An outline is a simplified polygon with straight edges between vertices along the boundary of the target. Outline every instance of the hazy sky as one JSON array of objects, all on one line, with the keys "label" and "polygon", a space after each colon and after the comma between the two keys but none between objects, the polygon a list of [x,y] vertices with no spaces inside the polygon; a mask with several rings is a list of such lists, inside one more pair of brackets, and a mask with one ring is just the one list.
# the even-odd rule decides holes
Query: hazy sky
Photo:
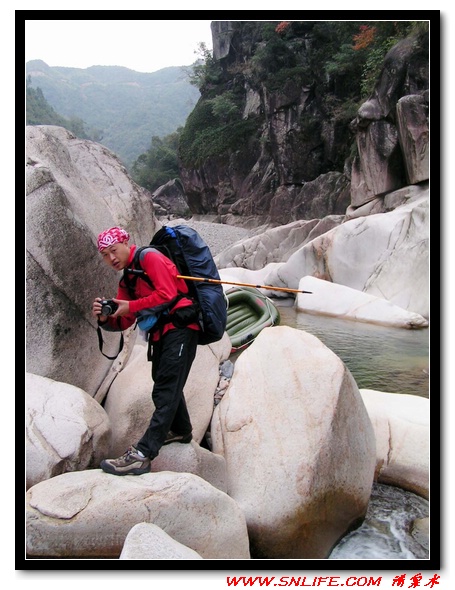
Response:
[{"label": "hazy sky", "polygon": [[136,71],[150,73],[169,66],[190,66],[199,57],[198,52],[199,43],[204,42],[208,48],[212,50],[212,42],[210,20],[186,20],[179,21],[153,20],[25,20],[25,61],[41,59],[50,66],[59,66],[85,68],[95,65],[112,65],[123,66]]}]

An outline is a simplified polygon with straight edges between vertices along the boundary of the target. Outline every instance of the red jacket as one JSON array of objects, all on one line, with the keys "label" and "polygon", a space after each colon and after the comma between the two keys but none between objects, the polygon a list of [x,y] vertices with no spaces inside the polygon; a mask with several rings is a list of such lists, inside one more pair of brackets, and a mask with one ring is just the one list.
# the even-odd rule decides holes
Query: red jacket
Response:
[{"label": "red jacket", "polygon": [[[184,280],[177,278],[178,272],[173,262],[163,254],[155,250],[150,250],[145,253],[141,261],[141,267],[145,272],[153,285],[153,287],[139,276],[135,286],[135,299],[131,297],[121,278],[115,299],[130,301],[130,314],[116,318],[109,316],[107,322],[101,326],[109,331],[124,330],[134,324],[137,318],[136,313],[142,310],[159,307],[171,301],[178,295],[188,293],[188,288]],[[156,341],[169,330],[176,327],[171,323],[166,323],[162,330],[152,331],[152,340]],[[172,314],[173,310],[193,304],[191,299],[183,297],[177,301],[175,305],[168,310]],[[132,264],[137,245],[132,245],[128,265]],[[195,323],[187,327],[196,330],[200,329],[199,324]]]}]

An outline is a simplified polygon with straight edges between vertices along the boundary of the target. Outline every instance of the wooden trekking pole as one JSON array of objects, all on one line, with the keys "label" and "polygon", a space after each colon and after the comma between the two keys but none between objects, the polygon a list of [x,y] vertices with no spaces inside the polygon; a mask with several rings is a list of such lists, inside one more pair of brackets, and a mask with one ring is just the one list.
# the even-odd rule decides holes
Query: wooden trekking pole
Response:
[{"label": "wooden trekking pole", "polygon": [[229,284],[237,286],[241,286],[281,291],[296,293],[301,293],[312,294],[312,292],[302,290],[271,286],[263,285],[259,285],[227,281],[206,278],[200,277],[195,277],[189,276],[177,275],[177,278],[188,280],[191,280],[203,282],[207,282],[221,284]]}]

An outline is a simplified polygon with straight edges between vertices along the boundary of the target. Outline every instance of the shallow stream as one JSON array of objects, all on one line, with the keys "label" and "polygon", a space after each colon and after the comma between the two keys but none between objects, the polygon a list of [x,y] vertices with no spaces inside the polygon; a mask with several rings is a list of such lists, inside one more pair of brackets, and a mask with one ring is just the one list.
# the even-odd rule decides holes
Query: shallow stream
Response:
[{"label": "shallow stream", "polygon": [[366,517],[361,526],[344,537],[331,552],[329,559],[381,560],[388,559],[429,559],[428,544],[420,542],[417,536],[411,534],[415,520],[429,517],[429,510],[428,501],[412,493],[393,486],[378,484],[374,484]]}]

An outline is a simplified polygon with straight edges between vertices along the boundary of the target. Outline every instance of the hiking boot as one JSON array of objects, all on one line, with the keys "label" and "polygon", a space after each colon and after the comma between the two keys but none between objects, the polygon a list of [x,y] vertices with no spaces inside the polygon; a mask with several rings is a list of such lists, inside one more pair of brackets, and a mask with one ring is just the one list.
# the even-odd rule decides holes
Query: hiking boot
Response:
[{"label": "hiking boot", "polygon": [[105,459],[100,464],[101,469],[107,473],[118,475],[139,475],[150,472],[150,464],[151,462],[149,457],[141,457],[138,453],[136,447],[130,446],[126,452],[120,457],[116,459]]},{"label": "hiking boot", "polygon": [[176,442],[187,444],[191,442],[192,438],[192,434],[191,432],[187,434],[181,435],[183,434],[177,434],[172,431],[169,431],[163,444],[164,445]]}]

